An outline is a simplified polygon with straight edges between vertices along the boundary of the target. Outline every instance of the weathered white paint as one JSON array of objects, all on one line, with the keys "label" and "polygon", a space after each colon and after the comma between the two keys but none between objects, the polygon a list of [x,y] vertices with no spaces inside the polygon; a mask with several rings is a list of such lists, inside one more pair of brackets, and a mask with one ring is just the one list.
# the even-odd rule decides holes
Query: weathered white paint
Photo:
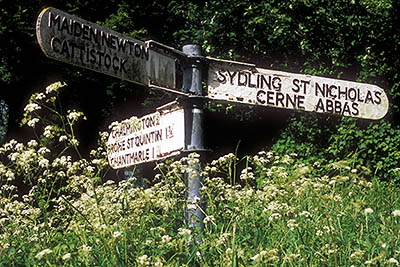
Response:
[{"label": "weathered white paint", "polygon": [[375,85],[328,78],[263,69],[244,64],[236,64],[229,62],[214,60],[210,60],[208,76],[208,97],[213,99],[255,105],[302,110],[311,112],[328,113],[359,118],[372,119],[379,119],[385,116],[388,110],[389,103],[388,98],[383,89]]},{"label": "weathered white paint", "polygon": [[154,161],[166,158],[177,154],[185,148],[185,137],[184,110],[175,101],[160,108],[154,113],[141,117],[136,120],[127,120],[114,127],[111,132],[107,143],[108,149],[108,158],[110,166],[115,169],[126,167],[146,162]]},{"label": "weathered white paint", "polygon": [[54,8],[46,8],[40,14],[37,19],[36,32],[38,41],[45,55],[50,58],[89,69],[121,79],[147,86],[151,83],[164,87],[172,89],[176,88],[175,79],[175,58],[172,56],[165,55],[149,48],[149,43],[138,40],[77,17]]}]

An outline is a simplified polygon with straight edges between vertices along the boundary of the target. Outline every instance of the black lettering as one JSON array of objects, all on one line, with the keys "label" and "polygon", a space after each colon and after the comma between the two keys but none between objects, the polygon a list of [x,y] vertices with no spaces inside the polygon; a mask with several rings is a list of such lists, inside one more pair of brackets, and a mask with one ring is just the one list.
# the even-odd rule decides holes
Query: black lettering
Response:
[{"label": "black lettering", "polygon": [[342,112],[342,103],[339,101],[334,101],[334,113],[341,114]]},{"label": "black lettering", "polygon": [[280,91],[281,89],[281,79],[279,77],[275,77],[272,79],[272,83],[275,90]]},{"label": "black lettering", "polygon": [[115,51],[117,48],[118,37],[117,37],[114,35],[110,34],[110,48],[114,49]]},{"label": "black lettering", "polygon": [[89,58],[90,63],[95,64],[96,62],[96,50],[94,49],[90,49],[90,60]]},{"label": "black lettering", "polygon": [[352,103],[352,107],[354,111],[352,113],[353,116],[358,116],[360,112],[359,111],[358,107],[358,103]]},{"label": "black lettering", "polygon": [[334,85],[332,85],[328,87],[328,84],[327,86],[328,90],[327,91],[330,97],[334,99],[338,98],[337,97],[337,96],[334,92],[333,90],[337,90],[337,87]]},{"label": "black lettering", "polygon": [[61,52],[60,54],[62,55],[66,54],[67,57],[70,57],[70,54],[68,45],[66,40],[65,39],[62,43],[62,47]]},{"label": "black lettering", "polygon": [[343,95],[346,101],[348,100],[348,91],[349,91],[347,87],[346,86],[344,90],[340,90],[343,88],[339,87],[338,90],[338,98],[341,99],[342,99]]},{"label": "black lettering", "polygon": [[317,105],[316,106],[316,112],[323,111],[321,112],[325,112],[325,109],[324,105],[323,100],[321,97],[318,101]]},{"label": "black lettering", "polygon": [[125,59],[121,59],[120,62],[120,68],[119,66],[120,72],[128,73],[125,67],[125,65],[127,61],[127,59],[123,58]]},{"label": "black lettering", "polygon": [[[247,84],[248,79],[246,73],[244,72],[239,72],[238,75],[238,86],[246,86]],[[244,81],[242,81],[242,76],[244,79]]]},{"label": "black lettering", "polygon": [[357,93],[357,101],[360,102],[364,102],[364,99],[361,98],[361,93],[359,87],[357,90],[358,95]]},{"label": "black lettering", "polygon": [[[307,85],[311,84],[310,83],[310,81],[295,79],[293,81],[293,85],[297,87],[296,88],[292,88],[292,91],[296,93],[299,93],[301,89],[302,87],[303,89],[303,94],[306,94],[307,89]],[[301,85],[299,84],[301,81]]]},{"label": "black lettering", "polygon": [[129,46],[129,55],[132,55],[134,53],[131,51],[134,51],[134,44],[136,43],[134,43],[129,40],[127,42]]},{"label": "black lettering", "polygon": [[263,99],[264,95],[266,94],[265,91],[261,90],[259,90],[256,95],[256,99],[259,103],[264,104],[265,104],[266,101]]},{"label": "black lettering", "polygon": [[304,87],[303,88],[303,93],[306,94],[307,90],[307,85],[311,84],[310,83],[310,81],[302,80],[301,79],[301,83],[302,83]]},{"label": "black lettering", "polygon": [[298,95],[297,98],[297,107],[300,109],[305,110],[304,104],[305,98],[305,96],[303,95]]},{"label": "black lettering", "polygon": [[100,67],[102,63],[102,58],[104,55],[105,54],[101,51],[96,51],[98,56],[98,62],[97,62]]},{"label": "black lettering", "polygon": [[118,47],[118,51],[121,51],[125,53],[126,44],[126,40],[124,39],[119,39],[119,42],[117,42]]},{"label": "black lettering", "polygon": [[378,91],[375,92],[375,98],[376,96],[377,100],[373,102],[377,105],[381,104],[382,100],[380,96],[381,96],[382,93]]},{"label": "black lettering", "polygon": [[106,43],[107,47],[111,46],[110,45],[110,39],[108,33],[106,33],[102,31],[101,32],[101,45],[104,46],[105,46]]},{"label": "black lettering", "polygon": [[104,58],[104,64],[106,68],[109,68],[111,65],[111,56],[107,54],[106,54]]},{"label": "black lettering", "polygon": [[68,34],[72,34],[70,32],[69,24],[68,26],[68,21],[66,17],[63,17],[61,24],[61,26],[59,30],[60,31],[66,30]]},{"label": "black lettering", "polygon": [[53,16],[55,15],[51,12],[49,12],[49,14],[48,27],[51,28],[54,24],[56,28],[60,31],[60,15]]},{"label": "black lettering", "polygon": [[156,134],[156,138],[155,142],[163,141],[162,140],[162,129],[161,129],[157,131]]},{"label": "black lettering", "polygon": [[251,88],[256,88],[257,86],[257,84],[252,84],[251,81],[252,75],[253,77],[252,73],[248,73],[248,86]]},{"label": "black lettering", "polygon": [[82,33],[82,26],[79,22],[75,21],[73,21],[73,35],[76,37],[80,37]]},{"label": "black lettering", "polygon": [[[114,56],[112,60],[113,69],[116,71],[119,69],[119,58]],[[110,56],[110,60],[111,62],[111,58]]]},{"label": "black lettering", "polygon": [[226,82],[226,77],[223,73],[223,70],[218,70],[218,72],[217,81],[223,84],[227,83]]},{"label": "black lettering", "polygon": [[233,80],[237,73],[238,72],[232,72],[232,73],[229,71],[227,71],[227,72],[229,76],[231,85],[235,84],[234,83]]},{"label": "black lettering", "polygon": [[140,57],[142,54],[141,46],[140,45],[135,43],[134,48],[134,54],[136,57]]},{"label": "black lettering", "polygon": [[299,81],[298,79],[294,79],[293,81],[293,85],[297,87],[296,88],[292,88],[292,90],[293,92],[298,93],[300,90],[301,89],[299,85]]},{"label": "black lettering", "polygon": [[334,102],[332,100],[328,99],[326,99],[326,112],[333,113],[334,111]]},{"label": "black lettering", "polygon": [[291,104],[291,107],[296,108],[297,96],[298,95],[294,95],[294,97],[293,99],[290,95],[286,94],[286,105],[285,107],[289,108],[290,105],[288,104]]},{"label": "black lettering", "polygon": [[76,57],[75,56],[75,48],[79,50],[80,52],[79,56],[82,63],[83,61],[83,57],[85,48],[84,46],[80,46],[73,43],[71,43],[72,51],[72,58]]},{"label": "black lettering", "polygon": [[99,42],[98,37],[98,33],[97,29],[93,28],[94,27],[89,27],[89,31],[90,35],[89,35],[90,37],[89,38],[92,42],[94,39],[95,43],[98,43]]},{"label": "black lettering", "polygon": [[277,92],[276,95],[276,106],[279,106],[280,103],[280,106],[285,107],[284,102],[283,102],[285,97],[284,94],[283,94],[279,92]]},{"label": "black lettering", "polygon": [[275,92],[273,91],[268,91],[267,94],[267,105],[274,105],[274,98]]},{"label": "black lettering", "polygon": [[51,40],[50,44],[52,49],[53,49],[54,52],[59,53],[60,53],[59,46],[61,45],[61,41],[57,38],[55,37],[54,36]]},{"label": "black lettering", "polygon": [[367,93],[365,100],[366,105],[368,102],[374,103],[371,91],[368,90]]},{"label": "black lettering", "polygon": [[83,25],[82,30],[82,39],[86,40],[90,40],[90,27],[87,25]]},{"label": "black lettering", "polygon": [[351,87],[348,91],[348,95],[347,93],[349,99],[354,102],[355,100],[356,102],[357,97],[357,93],[356,89],[352,88]]},{"label": "black lettering", "polygon": [[343,115],[346,115],[347,112],[347,115],[351,115],[350,107],[348,103],[349,102],[344,102],[344,106],[342,112]]},{"label": "black lettering", "polygon": [[268,76],[268,81],[267,78],[263,75],[261,75],[261,79],[259,80],[261,80],[259,88],[264,88],[264,83],[266,84],[269,90],[272,90],[271,85],[271,76]]},{"label": "black lettering", "polygon": [[325,93],[325,85],[323,85],[322,89],[321,87],[316,81],[315,84],[315,96],[318,96],[318,92],[320,92],[324,98],[326,96]]}]

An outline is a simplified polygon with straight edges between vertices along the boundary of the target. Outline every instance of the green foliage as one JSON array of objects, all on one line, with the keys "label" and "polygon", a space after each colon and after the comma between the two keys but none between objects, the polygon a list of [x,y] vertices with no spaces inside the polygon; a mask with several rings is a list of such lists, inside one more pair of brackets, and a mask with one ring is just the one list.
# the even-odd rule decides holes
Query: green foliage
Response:
[{"label": "green foliage", "polygon": [[[314,155],[314,161],[305,161],[295,153],[264,151],[240,160],[231,153],[210,162],[202,170],[201,202],[194,203],[204,211],[204,232],[185,227],[183,211],[188,204],[185,198],[186,187],[182,175],[193,170],[189,166],[200,164],[199,156],[195,154],[157,164],[158,173],[149,187],[137,187],[135,177],[117,183],[111,180],[104,181],[108,170],[107,155],[103,145],[109,134],[102,133],[98,148],[90,153],[90,158],[80,158],[74,124],[85,116],[77,111],[62,112],[58,99],[59,92],[65,84],[55,83],[30,98],[22,124],[32,127],[34,139],[24,143],[12,140],[0,146],[0,264],[7,266],[188,266],[250,266],[273,265],[317,266],[324,265],[335,266],[372,264],[381,265],[398,264],[400,253],[400,189],[393,184],[371,179],[371,170],[358,164],[356,157],[346,157],[328,164],[318,155]],[[30,188],[29,192],[22,191],[14,185],[19,175]],[[238,169],[244,161],[244,168]]]},{"label": "green foliage", "polygon": [[363,126],[355,120],[350,118],[323,118],[318,116],[312,117],[299,116],[292,118],[287,128],[283,131],[281,135],[272,147],[272,149],[280,154],[287,153],[297,153],[304,161],[311,162],[318,158],[322,158],[326,162],[333,162],[340,158],[349,157],[354,159],[354,164],[369,167],[373,172],[373,176],[382,180],[400,181],[399,173],[400,159],[399,155],[400,147],[400,129],[386,121],[382,121],[375,123],[370,123]]},{"label": "green foliage", "polygon": [[317,157],[323,154],[324,149],[326,149],[330,139],[335,130],[338,118],[334,117],[322,116],[314,114],[310,114],[306,117],[301,114],[297,114],[297,116],[293,116],[290,120],[289,124],[281,134],[272,147],[272,149],[280,154],[289,153],[296,153],[303,159],[312,162]]},{"label": "green foliage", "polygon": [[376,177],[386,180],[393,179],[396,181],[400,181],[400,177],[397,175],[400,164],[400,128],[396,127],[385,121],[368,125],[367,129],[360,129],[354,120],[347,120],[338,127],[336,134],[331,137],[331,142],[326,152],[330,157],[342,157],[348,155],[354,157],[356,162],[371,169]]},{"label": "green foliage", "polygon": [[0,142],[1,144],[3,140],[7,131],[8,119],[8,107],[6,103],[1,99],[0,100]]}]

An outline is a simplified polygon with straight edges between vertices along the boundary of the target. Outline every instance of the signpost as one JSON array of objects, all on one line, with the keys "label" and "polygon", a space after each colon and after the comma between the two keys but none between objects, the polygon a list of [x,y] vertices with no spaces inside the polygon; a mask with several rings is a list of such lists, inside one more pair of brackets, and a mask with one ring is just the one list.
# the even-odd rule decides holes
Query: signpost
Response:
[{"label": "signpost", "polygon": [[334,114],[351,117],[377,120],[385,116],[388,110],[389,102],[384,90],[374,85],[314,76],[262,69],[249,64],[211,59],[209,66],[208,79],[208,97],[212,99],[255,105],[308,111],[313,112]]},{"label": "signpost", "polygon": [[113,127],[107,143],[108,147],[108,158],[110,166],[115,169],[127,167],[138,164],[164,159],[171,156],[176,155],[185,148],[185,131],[184,112],[183,108],[179,106],[177,102],[173,102],[158,108],[156,112],[142,117],[138,119],[133,119],[124,121]]},{"label": "signpost", "polygon": [[[207,151],[204,147],[203,128],[203,100],[218,100],[246,104],[334,114],[352,117],[377,120],[384,117],[388,110],[389,102],[384,90],[374,85],[314,76],[262,69],[252,64],[203,57],[199,46],[187,45],[183,47],[183,52],[151,40],[143,42],[71,15],[54,8],[46,8],[39,15],[36,29],[37,39],[45,55],[50,58],[89,69],[145,86],[173,92],[184,97],[179,102],[173,102],[158,108],[156,112],[134,120],[126,120],[113,128],[108,141],[108,158],[110,166],[116,169],[159,160],[184,152],[197,152],[201,154]],[[203,228],[203,213],[199,205],[201,181],[201,161],[189,164],[190,171],[186,174],[187,186],[187,223],[189,228]],[[183,75],[183,89],[177,89],[176,63],[178,59],[182,59]],[[202,69],[204,63],[208,64],[208,90],[207,97],[203,97],[202,80]]]}]

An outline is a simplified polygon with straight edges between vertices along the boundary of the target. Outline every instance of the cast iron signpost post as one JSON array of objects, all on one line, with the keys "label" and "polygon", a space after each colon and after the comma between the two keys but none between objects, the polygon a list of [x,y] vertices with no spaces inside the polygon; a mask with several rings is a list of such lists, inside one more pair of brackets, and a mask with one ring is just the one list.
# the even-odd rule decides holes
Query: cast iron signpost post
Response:
[{"label": "cast iron signpost post", "polygon": [[[200,155],[204,154],[206,151],[204,146],[203,129],[203,113],[202,70],[202,63],[203,59],[202,54],[201,47],[197,45],[186,45],[183,47],[183,51],[187,56],[187,61],[184,65],[183,79],[184,81],[184,92],[189,94],[190,96],[182,100],[186,111],[186,152],[190,153],[195,152]],[[204,156],[201,156],[198,162],[196,159],[189,162],[188,167],[189,171],[186,173],[187,193],[187,222],[189,229],[196,231],[197,230],[203,231],[203,221],[204,215],[201,208],[201,203],[202,201],[200,193],[201,183],[201,161],[204,160]]]},{"label": "cast iron signpost post", "polygon": [[[145,42],[129,37],[53,8],[46,8],[39,15],[36,28],[37,39],[45,55],[50,58],[89,69],[149,87],[169,91],[181,96],[177,101],[158,108],[156,112],[138,119],[137,123],[125,121],[112,130],[108,141],[110,166],[114,168],[122,168],[145,162],[155,161],[183,152],[187,153],[196,152],[200,155],[200,160],[189,160],[189,170],[186,174],[187,188],[187,222],[189,229],[203,229],[203,213],[201,209],[201,166],[205,151],[203,134],[203,105],[205,99],[298,110],[376,120],[384,117],[388,111],[389,101],[383,89],[373,85],[341,80],[258,68],[253,64],[203,57],[200,46],[194,45],[183,46],[183,52],[151,40]],[[176,60],[181,60],[183,68],[183,89],[176,89]],[[209,94],[204,98],[202,87],[202,67],[208,64],[207,90]]]}]

